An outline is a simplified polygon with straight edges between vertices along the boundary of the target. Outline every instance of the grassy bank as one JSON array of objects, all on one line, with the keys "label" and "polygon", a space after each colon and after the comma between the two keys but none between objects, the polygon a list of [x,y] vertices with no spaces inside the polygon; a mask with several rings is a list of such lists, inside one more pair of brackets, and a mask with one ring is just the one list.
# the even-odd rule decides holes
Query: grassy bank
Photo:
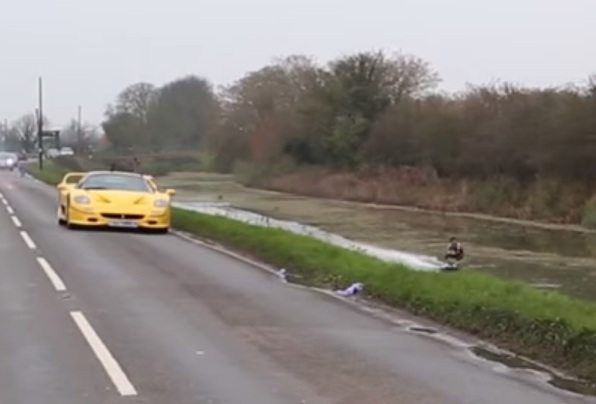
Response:
[{"label": "grassy bank", "polygon": [[[402,266],[388,263],[307,237],[293,234],[280,230],[258,227],[223,218],[174,209],[173,214],[173,226],[202,238],[214,240],[228,247],[247,254],[278,267],[286,267],[291,273],[299,274],[306,284],[333,287],[342,287],[356,281],[364,282],[369,296],[394,306],[403,308],[494,342],[502,346],[596,382],[596,305],[567,297],[555,292],[536,290],[522,283],[506,281],[478,272],[438,273],[414,272]],[[49,161],[41,174],[32,169],[32,174],[49,183],[56,183],[66,170]]]},{"label": "grassy bank", "polygon": [[52,160],[47,160],[43,162],[43,168],[44,169],[40,170],[37,163],[30,163],[27,167],[27,172],[31,175],[40,180],[48,184],[53,185],[57,185],[62,179],[67,172],[74,171],[61,165],[56,162]]},{"label": "grassy bank", "polygon": [[302,280],[311,285],[341,287],[356,281],[365,282],[368,296],[490,340],[514,351],[551,364],[582,377],[596,380],[596,305],[566,297],[557,293],[536,290],[522,283],[502,281],[492,276],[474,272],[448,273],[429,273],[412,271],[402,266],[388,263],[307,237],[293,234],[281,230],[258,227],[219,217],[210,216],[176,209],[174,213],[174,227],[201,237],[215,240],[229,247],[249,254],[257,258],[300,275]]}]

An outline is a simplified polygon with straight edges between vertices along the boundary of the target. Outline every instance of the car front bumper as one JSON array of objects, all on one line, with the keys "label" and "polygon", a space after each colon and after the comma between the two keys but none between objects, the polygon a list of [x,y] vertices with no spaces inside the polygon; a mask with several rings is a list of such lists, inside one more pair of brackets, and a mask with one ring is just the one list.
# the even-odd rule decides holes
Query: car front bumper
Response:
[{"label": "car front bumper", "polygon": [[141,212],[128,212],[124,214],[120,213],[104,212],[96,212],[91,209],[83,209],[75,207],[71,207],[68,215],[70,224],[78,226],[121,228],[131,228],[163,230],[170,228],[171,218],[170,208],[159,211]]}]

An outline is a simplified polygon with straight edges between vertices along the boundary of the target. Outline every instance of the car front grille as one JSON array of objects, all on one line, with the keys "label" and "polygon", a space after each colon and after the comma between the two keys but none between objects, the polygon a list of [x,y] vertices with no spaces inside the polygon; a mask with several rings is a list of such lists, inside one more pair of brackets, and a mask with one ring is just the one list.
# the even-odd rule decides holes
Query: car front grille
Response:
[{"label": "car front grille", "polygon": [[138,214],[128,214],[108,213],[101,213],[102,217],[109,219],[114,219],[135,220],[140,220],[144,218],[144,215]]}]

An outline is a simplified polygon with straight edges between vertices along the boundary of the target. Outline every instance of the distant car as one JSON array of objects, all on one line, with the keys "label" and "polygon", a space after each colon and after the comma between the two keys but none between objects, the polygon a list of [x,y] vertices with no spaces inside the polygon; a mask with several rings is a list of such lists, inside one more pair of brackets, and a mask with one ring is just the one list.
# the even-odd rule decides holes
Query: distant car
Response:
[{"label": "distant car", "polygon": [[19,158],[19,157],[16,153],[4,152],[0,152],[0,169],[6,169],[13,170],[16,166],[18,162]]},{"label": "distant car", "polygon": [[74,150],[70,147],[64,147],[59,151],[59,155],[62,156],[73,156],[74,154]]},{"label": "distant car", "polygon": [[98,171],[86,173],[68,173],[57,187],[59,196],[58,221],[70,228],[75,227],[105,227],[143,229],[165,232],[169,231],[171,211],[170,205],[171,199],[175,194],[174,190],[159,191],[152,178],[140,174],[121,172]]},{"label": "distant car", "polygon": [[54,148],[51,148],[47,150],[46,153],[47,158],[55,158],[59,156],[60,156],[60,152],[58,149]]}]

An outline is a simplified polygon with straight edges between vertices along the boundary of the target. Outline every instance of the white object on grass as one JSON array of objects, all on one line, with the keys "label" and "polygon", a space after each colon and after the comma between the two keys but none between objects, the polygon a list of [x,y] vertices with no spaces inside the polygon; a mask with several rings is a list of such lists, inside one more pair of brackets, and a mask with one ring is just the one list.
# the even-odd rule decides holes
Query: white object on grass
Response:
[{"label": "white object on grass", "polygon": [[337,294],[341,296],[353,296],[361,292],[364,288],[364,284],[360,283],[355,283],[343,290],[337,290],[336,293]]}]

